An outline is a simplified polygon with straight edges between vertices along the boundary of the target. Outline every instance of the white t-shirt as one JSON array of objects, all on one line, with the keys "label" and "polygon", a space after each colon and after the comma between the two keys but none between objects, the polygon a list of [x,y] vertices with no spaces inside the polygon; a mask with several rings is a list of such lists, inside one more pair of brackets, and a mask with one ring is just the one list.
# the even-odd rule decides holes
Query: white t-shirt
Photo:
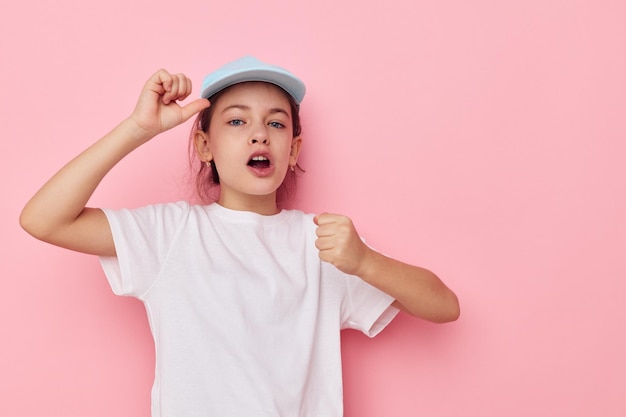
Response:
[{"label": "white t-shirt", "polygon": [[100,259],[114,293],[138,297],[145,304],[156,348],[156,367],[152,398],[152,417],[339,417],[343,415],[340,330],[346,328],[358,329],[372,338],[398,314],[391,297],[354,276],[344,274],[331,265],[320,260],[314,244],[316,239],[313,216],[294,210],[285,210],[271,216],[227,209],[219,205],[195,206],[181,202],[144,207],[132,210],[105,210],[113,235],[118,256]]}]

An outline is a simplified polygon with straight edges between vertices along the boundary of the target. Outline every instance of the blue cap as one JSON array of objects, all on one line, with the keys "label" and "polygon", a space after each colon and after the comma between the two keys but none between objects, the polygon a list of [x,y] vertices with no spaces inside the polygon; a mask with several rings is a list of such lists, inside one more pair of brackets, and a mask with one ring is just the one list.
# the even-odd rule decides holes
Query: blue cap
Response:
[{"label": "blue cap", "polygon": [[280,87],[293,97],[299,105],[303,99],[305,94],[305,86],[303,82],[295,76],[283,68],[265,63],[251,56],[245,56],[236,60],[226,64],[206,76],[203,81],[201,93],[201,97],[208,98],[220,91],[228,87],[238,83],[255,81],[272,83]]}]

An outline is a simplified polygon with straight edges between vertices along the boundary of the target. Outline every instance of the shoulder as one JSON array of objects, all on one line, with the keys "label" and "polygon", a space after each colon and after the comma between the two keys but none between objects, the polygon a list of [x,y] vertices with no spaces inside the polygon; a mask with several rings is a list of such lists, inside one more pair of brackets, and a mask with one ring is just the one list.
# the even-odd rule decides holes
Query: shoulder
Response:
[{"label": "shoulder", "polygon": [[172,225],[181,223],[193,213],[198,213],[202,206],[193,206],[184,201],[161,203],[142,206],[134,208],[108,209],[102,209],[111,224],[118,224],[121,228],[132,224],[141,225],[145,225],[145,227],[157,227],[164,224]]},{"label": "shoulder", "polygon": [[150,204],[132,208],[120,208],[116,209],[112,208],[101,208],[106,213],[135,213],[140,215],[143,214],[153,213],[174,212],[188,212],[192,206],[188,202],[184,201],[180,201],[176,202],[173,202]]},{"label": "shoulder", "polygon": [[281,214],[282,214],[285,223],[301,226],[305,229],[315,231],[316,226],[314,220],[315,214],[309,213],[299,210],[293,209],[288,210],[283,210]]}]

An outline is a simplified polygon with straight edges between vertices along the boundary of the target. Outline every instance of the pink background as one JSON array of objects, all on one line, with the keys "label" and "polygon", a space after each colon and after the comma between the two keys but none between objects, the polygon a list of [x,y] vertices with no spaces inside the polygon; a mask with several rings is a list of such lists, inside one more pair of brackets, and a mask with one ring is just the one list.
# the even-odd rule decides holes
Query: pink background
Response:
[{"label": "pink background", "polygon": [[[203,74],[221,63],[248,53],[291,69],[307,82],[308,94],[303,105],[305,146],[302,164],[306,170],[295,203],[307,212],[332,211],[350,215],[367,241],[394,257],[433,269],[460,295],[462,319],[450,325],[431,325],[403,315],[373,341],[357,333],[344,334],[346,417],[417,416],[626,416],[626,313],[623,305],[626,288],[626,8],[620,0],[540,1],[308,1],[129,1],[81,2],[66,0],[31,2],[3,1],[0,6],[2,150],[1,177],[0,416],[87,416],[148,417],[154,352],[142,304],[112,294],[95,258],[48,246],[27,236],[18,226],[18,213],[28,198],[60,166],[130,113],[144,80],[159,67],[185,72],[199,85]],[[186,154],[188,125],[165,134],[128,157],[106,178],[91,204],[118,208],[188,197]]]}]

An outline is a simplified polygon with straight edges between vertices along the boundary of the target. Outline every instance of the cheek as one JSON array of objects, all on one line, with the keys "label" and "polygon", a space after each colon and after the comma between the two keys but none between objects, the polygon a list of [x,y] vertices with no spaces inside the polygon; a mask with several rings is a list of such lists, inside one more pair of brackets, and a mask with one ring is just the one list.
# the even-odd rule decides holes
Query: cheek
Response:
[{"label": "cheek", "polygon": [[209,141],[209,145],[210,149],[214,156],[220,155],[219,156],[226,154],[231,151],[232,146],[228,144],[233,142],[227,140],[218,134],[217,133],[210,136]]},{"label": "cheek", "polygon": [[290,146],[286,146],[280,149],[279,155],[281,156],[280,160],[282,164],[287,165],[289,164],[291,157],[292,151]]},{"label": "cheek", "polygon": [[233,159],[228,156],[228,152],[224,148],[223,146],[218,145],[211,147],[212,158],[215,163],[217,168],[221,170],[228,169],[228,161]]}]

